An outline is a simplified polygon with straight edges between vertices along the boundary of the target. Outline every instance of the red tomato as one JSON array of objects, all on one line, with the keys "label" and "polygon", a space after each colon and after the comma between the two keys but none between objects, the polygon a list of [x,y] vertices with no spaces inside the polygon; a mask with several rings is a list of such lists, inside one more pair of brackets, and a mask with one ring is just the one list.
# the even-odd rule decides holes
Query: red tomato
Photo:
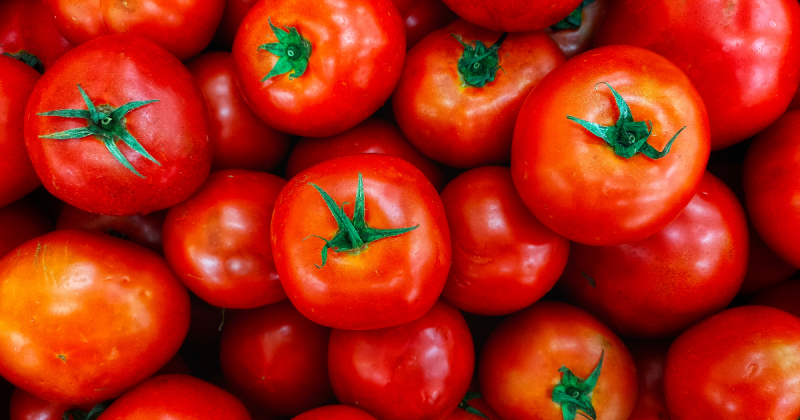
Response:
[{"label": "red tomato", "polygon": [[22,199],[0,208],[0,247],[0,258],[29,240],[45,234],[54,229],[44,213],[26,199]]},{"label": "red tomato", "polygon": [[214,146],[213,160],[211,170],[240,169],[267,171],[272,170],[281,163],[289,150],[290,144],[289,135],[278,131],[263,123],[247,105],[236,84],[232,58],[228,52],[208,52],[200,55],[189,62],[187,66],[202,90],[211,115],[211,129],[210,138]]},{"label": "red tomato", "polygon": [[665,398],[663,380],[665,363],[669,342],[659,341],[641,341],[637,340],[627,343],[637,369],[639,380],[638,397],[634,409],[629,418],[633,420],[669,420]]},{"label": "red tomato", "polygon": [[[63,416],[66,411],[76,409],[76,405],[68,404],[55,403],[43,400],[19,388],[15,388],[11,395],[10,406],[10,416],[9,420],[62,420]],[[83,411],[87,412],[91,410],[91,406],[87,407],[83,407]],[[67,420],[74,420],[71,415]]]},{"label": "red tomato", "polygon": [[338,400],[344,404],[358,407],[382,420],[415,420],[440,419],[452,411],[459,403],[469,387],[475,363],[472,340],[465,320],[456,308],[440,300],[425,314],[417,320],[394,327],[365,331],[332,330],[328,353],[328,365],[334,392]]},{"label": "red tomato", "polygon": [[464,19],[482,27],[497,31],[510,32],[520,32],[541,29],[557,23],[580,5],[582,0],[474,0],[470,1],[444,0],[445,4],[457,14]]},{"label": "red tomato", "polygon": [[491,335],[483,350],[479,364],[480,389],[489,405],[504,419],[525,420],[565,420],[569,412],[574,419],[579,411],[593,418],[608,420],[626,420],[633,409],[637,395],[637,376],[631,355],[621,340],[597,319],[580,309],[559,302],[539,302],[506,318]]},{"label": "red tomato", "polygon": [[189,326],[189,299],[186,290],[174,276],[164,260],[154,252],[128,242],[90,231],[60,230],[27,242],[0,260],[0,322],[4,326],[0,335],[0,374],[19,387],[43,399],[56,402],[90,404],[118,396],[127,389],[153,374],[177,352]]},{"label": "red tomato", "polygon": [[478,27],[463,20],[457,20],[448,26],[432,33],[409,52],[402,74],[392,98],[392,109],[400,127],[414,146],[433,159],[454,167],[466,168],[509,162],[515,120],[525,99],[534,86],[549,72],[564,63],[564,56],[553,40],[541,31],[506,35]]},{"label": "red tomato", "polygon": [[286,298],[279,279],[268,240],[270,233],[270,219],[276,199],[286,181],[274,175],[260,172],[241,170],[226,170],[211,174],[206,182],[192,197],[170,209],[164,224],[164,255],[176,274],[193,293],[214,306],[230,308],[253,308],[276,302]]},{"label": "red tomato", "polygon": [[401,158],[411,163],[424,173],[431,183],[440,191],[446,183],[442,169],[434,162],[425,156],[410,144],[400,129],[394,124],[375,118],[368,118],[354,127],[338,135],[322,138],[304,137],[296,144],[289,157],[286,168],[286,177],[291,178],[303,171],[317,164],[337,157],[360,153],[376,153],[389,155]]},{"label": "red tomato", "polygon": [[79,45],[101,36],[113,34],[128,34],[142,36],[159,45],[181,60],[189,59],[203,50],[209,43],[220,21],[224,7],[225,0],[128,0],[124,1],[102,0],[44,0],[54,20],[55,26],[64,37],[74,44]]},{"label": "red tomato", "polygon": [[296,415],[328,402],[333,396],[329,378],[327,357],[330,329],[314,323],[303,316],[287,301],[249,310],[237,311],[228,318],[224,326],[220,351],[222,370],[227,381],[235,392],[262,410],[276,415],[287,416]]},{"label": "red tomato", "polygon": [[406,33],[406,48],[410,49],[430,33],[445,26],[459,17],[444,4],[442,0],[392,0],[399,11],[405,25]]},{"label": "red tomato", "polygon": [[32,191],[42,183],[37,176],[26,149],[23,133],[23,122],[26,104],[39,78],[39,74],[24,64],[12,58],[0,55],[0,109],[4,110],[0,114],[0,177],[4,180],[0,184],[0,208],[21,198]]},{"label": "red tomato", "polygon": [[69,204],[90,212],[111,215],[144,214],[169,207],[186,199],[203,183],[209,171],[211,160],[211,146],[208,140],[208,112],[201,92],[184,66],[163,49],[143,38],[127,35],[114,35],[96,39],[70,51],[41,78],[30,98],[25,117],[25,140],[35,169],[48,191]]},{"label": "red tomato", "polygon": [[750,305],[758,305],[767,306],[783,310],[796,316],[800,317],[800,280],[794,279],[790,279],[779,282],[761,291],[750,300]]},{"label": "red tomato", "polygon": [[800,415],[800,319],[781,310],[760,306],[745,306],[727,310],[709,318],[689,329],[675,340],[668,351],[664,376],[664,388],[668,410],[672,420],[711,419],[797,419]]},{"label": "red tomato", "polygon": [[248,104],[263,121],[280,131],[304,136],[325,137],[343,132],[370,116],[389,98],[399,78],[405,54],[405,36],[400,15],[390,0],[349,0],[344,2],[331,0],[264,0],[254,5],[241,25],[233,46],[233,55],[238,83]]},{"label": "red tomato", "polygon": [[316,408],[293,418],[292,420],[376,420],[375,418],[363,411],[356,408],[343,405],[333,405]]},{"label": "red tomato", "polygon": [[66,204],[61,211],[55,227],[60,230],[67,229],[87,229],[102,232],[118,238],[125,239],[159,253],[163,253],[162,248],[162,230],[167,211],[154,212],[146,215],[118,216],[108,216],[90,213]]},{"label": "red tomato", "polygon": [[711,147],[715,150],[726,147],[755,135],[777,119],[786,109],[800,81],[800,7],[796,0],[746,0],[731,2],[724,0],[700,0],[686,1],[657,0],[648,2],[644,8],[639,0],[612,1],[607,15],[597,32],[595,46],[622,44],[641,46],[664,56],[684,71],[698,91],[707,106],[711,130]]},{"label": "red tomato", "polygon": [[678,217],[665,228],[652,236],[634,243],[607,247],[596,247],[574,244],[560,284],[573,304],[589,311],[622,336],[657,338],[674,336],[707,317],[724,309],[735,297],[745,276],[748,260],[748,231],[744,212],[740,203],[731,190],[720,180],[706,172],[695,196]]},{"label": "red tomato", "polygon": [[578,54],[588,51],[592,47],[594,36],[599,26],[605,15],[611,0],[583,0],[581,4],[567,17],[556,24],[545,29],[545,32],[553,38],[565,54],[567,58],[571,58]]},{"label": "red tomato", "polygon": [[[680,213],[694,195],[702,177],[709,155],[708,121],[702,101],[686,76],[674,65],[656,54],[637,47],[616,46],[596,49],[577,56],[546,76],[529,95],[518,117],[513,140],[511,169],[515,184],[523,200],[537,218],[549,228],[575,242],[596,246],[617,245],[641,240],[661,230]],[[605,133],[605,140],[588,129],[593,123],[597,134]]]},{"label": "red tomato", "polygon": [[250,416],[243,404],[231,394],[214,385],[188,375],[172,374],[155,376],[140,384],[112,403],[96,420],[136,420],[140,419],[161,420],[184,419],[209,420],[223,419],[232,420],[250,420]]},{"label": "red tomato", "polygon": [[568,240],[553,232],[535,219],[520,198],[514,186],[509,169],[504,167],[481,167],[461,174],[448,184],[441,195],[450,228],[453,252],[451,269],[442,296],[461,310],[482,315],[503,315],[517,311],[537,301],[554,286],[566,264],[570,246]]},{"label": "red tomato", "polygon": [[24,62],[41,73],[52,66],[54,62],[73,47],[57,30],[47,9],[40,0],[5,0],[0,3],[0,47],[0,54],[7,54]]},{"label": "red tomato", "polygon": [[289,298],[302,314],[319,324],[344,329],[372,329],[398,325],[419,318],[436,302],[443,288],[451,262],[450,235],[444,210],[437,192],[421,172],[412,165],[401,159],[379,154],[358,154],[326,161],[295,176],[283,189],[275,205],[271,227],[272,249],[281,282]]}]

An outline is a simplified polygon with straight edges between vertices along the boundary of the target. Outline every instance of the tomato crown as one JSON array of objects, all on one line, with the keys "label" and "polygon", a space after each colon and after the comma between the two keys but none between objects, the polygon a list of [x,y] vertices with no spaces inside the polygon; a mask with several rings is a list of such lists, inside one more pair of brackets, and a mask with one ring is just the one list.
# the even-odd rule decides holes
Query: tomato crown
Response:
[{"label": "tomato crown", "polygon": [[563,420],[574,420],[580,409],[582,416],[596,420],[596,413],[592,403],[592,392],[596,385],[600,375],[604,354],[604,349],[601,353],[600,360],[596,367],[587,379],[582,379],[573,374],[571,370],[563,365],[558,371],[564,373],[560,381],[553,390],[552,395],[552,401],[561,404]]},{"label": "tomato crown", "polygon": [[288,30],[288,32],[272,24],[270,16],[268,22],[278,40],[276,43],[269,43],[263,44],[258,47],[259,51],[265,50],[279,57],[278,61],[268,74],[264,76],[261,82],[276,76],[290,72],[289,79],[292,80],[303,75],[307,69],[308,61],[312,51],[312,46],[310,42],[299,34],[296,28],[283,26]]},{"label": "tomato crown", "polygon": [[479,398],[483,395],[478,392],[468,392],[457,407],[463,409],[469,413],[483,418],[489,420],[490,420],[486,415],[479,410],[469,405],[468,401]]},{"label": "tomato crown", "polygon": [[31,67],[35,70],[40,74],[44,74],[44,66],[42,62],[34,55],[27,51],[23,50],[18,50],[20,51],[14,53],[4,52],[2,54],[10,57],[22,62]]},{"label": "tomato crown", "polygon": [[488,48],[480,41],[474,41],[474,46],[464,42],[460,36],[456,34],[451,34],[464,48],[464,52],[458,61],[457,66],[460,77],[464,86],[476,87],[481,88],[487,83],[495,79],[496,72],[499,68],[499,56],[498,51],[506,37],[509,33],[503,33],[497,41]]},{"label": "tomato crown", "polygon": [[99,403],[92,408],[88,413],[78,409],[67,410],[62,417],[65,419],[69,419],[70,417],[75,420],[94,420],[98,418],[111,404],[114,400],[108,400],[103,402]]},{"label": "tomato crown", "polygon": [[587,6],[595,2],[597,0],[583,0],[581,4],[567,16],[563,19],[557,23],[551,26],[550,25],[550,29],[555,31],[562,30],[572,30],[580,28],[582,24],[583,18],[583,9]]}]

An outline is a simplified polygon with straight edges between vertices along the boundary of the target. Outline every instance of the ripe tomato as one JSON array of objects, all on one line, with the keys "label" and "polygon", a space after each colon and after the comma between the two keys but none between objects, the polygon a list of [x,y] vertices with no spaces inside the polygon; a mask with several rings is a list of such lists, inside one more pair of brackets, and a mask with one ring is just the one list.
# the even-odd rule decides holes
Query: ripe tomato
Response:
[{"label": "ripe tomato", "polygon": [[255,113],[267,124],[281,131],[304,136],[323,137],[340,133],[354,126],[375,112],[390,96],[400,75],[405,54],[405,36],[400,15],[390,0],[349,0],[344,2],[332,0],[264,0],[253,6],[241,25],[233,46],[233,55],[238,83],[246,100]]},{"label": "ripe tomato", "polygon": [[4,110],[0,114],[0,176],[3,180],[0,184],[0,208],[21,198],[32,191],[41,184],[26,150],[23,133],[23,122],[26,104],[39,78],[39,74],[28,66],[12,58],[0,54],[0,109]]},{"label": "ripe tomato", "polygon": [[506,318],[493,332],[483,349],[478,368],[481,392],[489,404],[503,419],[526,420],[572,420],[579,411],[592,418],[608,420],[626,420],[633,409],[637,395],[637,376],[631,355],[621,340],[603,324],[583,310],[558,302],[539,302]]},{"label": "ripe tomato", "polygon": [[497,31],[508,32],[516,32],[531,31],[544,28],[557,23],[580,5],[582,0],[474,0],[470,1],[444,0],[445,4],[449,7],[458,15],[464,19],[482,27]]},{"label": "ripe tomato", "polygon": [[570,252],[570,258],[559,285],[564,289],[571,302],[595,315],[617,333],[623,336],[658,338],[675,336],[696,323],[724,309],[735,297],[745,276],[748,260],[748,230],[744,212],[740,203],[731,190],[720,180],[706,172],[694,197],[677,218],[659,232],[638,242],[614,246],[596,247],[574,244]]},{"label": "ripe tomato", "polygon": [[663,381],[665,364],[669,341],[654,341],[634,340],[627,343],[637,369],[639,381],[638,396],[635,407],[629,418],[633,420],[669,420],[665,398]]},{"label": "ripe tomato", "polygon": [[292,420],[376,420],[374,417],[363,411],[356,408],[343,405],[332,405],[317,408],[306,412],[293,418]]},{"label": "ripe tomato", "polygon": [[516,117],[531,89],[549,72],[564,63],[564,56],[554,41],[541,31],[506,35],[481,28],[463,20],[457,20],[448,26],[432,33],[409,52],[402,74],[392,98],[392,106],[397,122],[412,144],[432,159],[455,167],[466,168],[509,162],[511,143]]},{"label": "ripe tomato", "polygon": [[368,118],[354,127],[340,134],[324,138],[304,137],[296,144],[289,157],[286,168],[286,177],[291,178],[303,171],[317,164],[337,157],[360,153],[376,153],[394,156],[405,160],[412,164],[422,171],[437,190],[441,191],[446,182],[443,172],[437,164],[420,152],[410,144],[400,129],[394,124],[375,118]]},{"label": "ripe tomato", "polygon": [[250,416],[243,404],[231,394],[214,385],[192,376],[179,374],[167,374],[153,377],[140,384],[115,401],[96,420],[127,420],[150,419],[158,420],[175,419],[207,419],[250,420]]},{"label": "ripe tomato", "polygon": [[706,104],[711,130],[711,147],[715,150],[729,146],[755,135],[774,121],[786,110],[800,81],[800,6],[796,0],[738,0],[734,2],[723,0],[698,0],[688,1],[654,0],[643,5],[640,0],[623,0],[611,2],[607,15],[597,32],[595,46],[627,44],[646,48],[665,57],[685,72]]},{"label": "ripe tomato", "polygon": [[595,34],[608,9],[608,5],[612,0],[583,0],[581,4],[568,16],[554,25],[545,28],[545,32],[553,38],[565,54],[568,59],[591,49]]},{"label": "ripe tomato", "polygon": [[503,315],[517,311],[537,301],[554,286],[566,264],[570,246],[569,241],[547,228],[534,218],[520,198],[514,186],[509,169],[502,167],[481,167],[461,174],[448,184],[441,195],[451,232],[453,249],[452,265],[442,296],[461,310],[482,315]]},{"label": "ripe tomato", "polygon": [[432,32],[447,25],[459,17],[440,0],[392,0],[400,13],[405,25],[406,39],[406,48],[410,49],[425,37]]},{"label": "ripe tomato", "polygon": [[613,46],[591,50],[572,59],[546,76],[529,95],[518,117],[513,140],[511,169],[515,184],[523,200],[537,218],[549,228],[575,242],[594,246],[623,244],[641,240],[661,230],[676,217],[692,198],[702,177],[709,155],[708,121],[703,103],[688,79],[675,65],[654,53],[637,47]]},{"label": "ripe tomato", "polygon": [[289,150],[290,144],[289,135],[278,131],[262,122],[246,104],[236,84],[233,63],[230,53],[224,52],[207,52],[196,57],[186,65],[204,93],[211,117],[211,126],[210,138],[214,147],[211,171],[230,169],[245,169],[265,171],[272,170],[281,163]]},{"label": "ripe tomato", "polygon": [[760,306],[743,306],[724,311],[692,327],[677,338],[670,347],[667,356],[664,377],[664,387],[668,411],[672,420],[711,419],[797,419],[800,415],[800,319],[781,310]]},{"label": "ripe tomato", "polygon": [[61,34],[76,46],[102,36],[113,34],[128,34],[142,36],[159,45],[181,60],[189,59],[203,50],[209,43],[220,21],[224,7],[225,0],[129,0],[123,1],[101,0],[88,1],[64,0],[43,0],[53,18],[56,27]]},{"label": "ripe tomato", "polygon": [[241,170],[226,170],[213,173],[206,182],[191,198],[169,209],[164,225],[164,255],[175,273],[194,294],[214,306],[229,308],[253,308],[276,302],[286,298],[280,282],[268,239],[270,235],[270,219],[276,199],[286,181],[274,175],[260,172]]},{"label": "ripe tomato", "polygon": [[[9,420],[62,420],[66,411],[76,409],[83,411],[88,413],[92,409],[92,405],[79,407],[72,404],[64,404],[51,402],[43,400],[27,392],[20,388],[15,388],[11,395],[10,406],[10,415]],[[67,420],[74,420],[74,417],[70,416]]]},{"label": "ripe tomato", "polygon": [[25,114],[25,141],[35,169],[48,191],[69,204],[90,212],[111,215],[144,214],[169,207],[189,197],[203,182],[208,174],[211,161],[211,146],[208,140],[208,112],[201,92],[184,66],[169,53],[144,38],[128,35],[113,35],[95,39],[68,52],[43,76],[31,95]]},{"label": "ripe tomato", "polygon": [[0,337],[0,374],[19,387],[45,400],[64,403],[90,404],[113,398],[154,373],[176,353],[187,332],[189,324],[189,295],[161,257],[151,251],[123,240],[90,231],[62,230],[53,232],[27,242],[0,260],[0,323],[3,327]]},{"label": "ripe tomato", "polygon": [[234,312],[225,322],[220,349],[220,357],[223,373],[234,392],[262,410],[275,415],[288,416],[296,415],[326,403],[334,396],[328,375],[328,343],[331,329],[311,322],[296,310],[288,300],[284,301],[254,309]]},{"label": "ripe tomato", "polygon": [[445,283],[451,260],[450,235],[444,210],[437,192],[421,172],[408,162],[390,156],[375,154],[358,154],[326,161],[298,174],[283,189],[275,205],[271,228],[272,249],[280,280],[289,298],[303,315],[320,324],[342,329],[370,329],[394,326],[417,319],[436,302]]},{"label": "ripe tomato", "polygon": [[53,230],[52,226],[45,214],[28,200],[24,198],[8,205],[0,207],[0,230],[2,233],[0,236],[0,258],[29,240],[45,234]]},{"label": "ripe tomato", "polygon": [[344,404],[358,407],[383,420],[415,420],[440,419],[452,411],[459,403],[469,387],[475,363],[471,336],[464,318],[456,308],[440,300],[419,319],[398,326],[365,331],[332,330],[328,353],[328,365],[334,392],[338,400]]},{"label": "ripe tomato", "polygon": [[3,18],[0,22],[0,54],[6,54],[26,63],[41,73],[48,68],[65,53],[74,47],[57,30],[47,9],[40,0],[5,0],[0,3],[0,14]]},{"label": "ripe tomato", "polygon": [[162,230],[167,211],[159,211],[144,215],[120,216],[108,216],[90,213],[69,205],[64,205],[58,217],[56,228],[60,230],[67,229],[87,229],[102,232],[112,236],[127,240],[150,249],[162,255]]}]

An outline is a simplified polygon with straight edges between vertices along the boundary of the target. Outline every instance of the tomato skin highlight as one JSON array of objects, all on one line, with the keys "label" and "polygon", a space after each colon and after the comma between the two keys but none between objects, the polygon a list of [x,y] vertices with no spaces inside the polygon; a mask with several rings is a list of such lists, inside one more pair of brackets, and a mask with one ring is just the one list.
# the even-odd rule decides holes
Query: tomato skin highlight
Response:
[{"label": "tomato skin highlight", "polygon": [[[708,120],[702,100],[683,72],[664,58],[641,48],[626,46],[611,46],[595,49],[577,56],[547,75],[531,92],[518,116],[512,146],[512,176],[522,199],[535,216],[547,227],[575,242],[595,246],[619,245],[643,239],[661,230],[678,215],[694,195],[702,177],[710,153]],[[613,125],[620,115],[610,89],[601,82],[606,82],[616,90],[628,104],[635,121],[652,121],[652,134],[646,142],[660,152],[672,137],[685,126],[676,139],[667,155],[655,160],[640,153],[626,159],[615,154],[612,148],[581,125],[566,118],[567,114],[605,126]]]}]

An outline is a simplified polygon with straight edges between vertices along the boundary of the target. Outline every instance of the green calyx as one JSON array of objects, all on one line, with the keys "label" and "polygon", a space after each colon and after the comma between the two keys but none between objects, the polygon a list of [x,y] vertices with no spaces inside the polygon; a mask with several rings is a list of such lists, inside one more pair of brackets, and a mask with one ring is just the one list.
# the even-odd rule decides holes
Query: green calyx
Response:
[{"label": "green calyx", "polygon": [[581,4],[566,17],[554,25],[550,26],[550,29],[555,31],[562,30],[569,30],[578,29],[582,25],[583,17],[583,9],[587,6],[595,2],[597,0],[583,0]]},{"label": "green calyx", "polygon": [[271,23],[271,18],[268,18],[268,22],[279,42],[263,44],[258,47],[258,50],[265,50],[280,58],[276,64],[266,76],[260,81],[263,82],[270,78],[290,72],[289,79],[292,80],[301,76],[305,73],[312,50],[312,45],[308,40],[300,36],[296,28],[283,26],[286,30],[277,27]]},{"label": "green calyx", "polygon": [[662,151],[658,151],[647,142],[652,132],[652,122],[634,121],[629,107],[624,99],[615,91],[611,85],[605,82],[600,82],[595,87],[601,83],[606,85],[612,92],[620,115],[615,125],[609,126],[604,126],[567,115],[567,119],[576,122],[588,130],[593,134],[603,139],[614,151],[618,156],[629,158],[640,152],[651,159],[660,159],[668,154],[674,141],[686,127],[681,128],[669,141]]},{"label": "green calyx", "polygon": [[314,235],[308,236],[321,239],[326,242],[321,252],[322,264],[315,266],[319,269],[325,266],[327,259],[327,252],[330,248],[336,252],[359,252],[366,248],[368,244],[381,239],[401,235],[416,229],[419,225],[411,227],[395,229],[377,229],[369,227],[365,220],[365,198],[362,175],[359,171],[358,176],[358,183],[352,220],[343,211],[344,202],[340,208],[330,195],[317,185],[309,182],[320,194],[337,222],[338,230],[334,237],[329,240],[320,236]]},{"label": "green calyx", "polygon": [[483,418],[489,420],[489,418],[479,410],[469,405],[468,401],[482,397],[481,393],[475,392],[468,392],[457,407],[463,409],[469,413]]},{"label": "green calyx", "polygon": [[457,64],[458,71],[463,85],[478,88],[483,87],[486,83],[494,81],[496,73],[499,68],[499,56],[498,51],[502,44],[508,34],[504,32],[497,41],[488,48],[480,41],[474,41],[474,46],[464,42],[460,36],[455,34],[450,34],[464,47],[464,51]]},{"label": "green calyx", "polygon": [[141,155],[160,166],[161,164],[147,152],[144,148],[127,130],[124,116],[133,110],[158,101],[152,100],[130,102],[118,108],[114,108],[107,104],[96,107],[78,83],[78,89],[89,110],[75,109],[66,109],[37,113],[38,116],[52,116],[68,118],[82,118],[87,120],[87,126],[39,136],[41,138],[62,140],[83,138],[91,135],[103,141],[110,153],[123,165],[139,177],[144,178],[131,164],[121,152],[116,141],[120,140]]},{"label": "green calyx", "polygon": [[44,73],[44,67],[42,62],[34,55],[24,50],[19,51],[14,53],[3,52],[2,54],[8,56],[24,63],[31,67],[39,73],[42,74]]},{"label": "green calyx", "polygon": [[70,416],[75,420],[94,420],[102,414],[111,404],[114,400],[108,400],[95,405],[88,413],[78,409],[74,409],[65,411],[62,418],[64,420],[71,420]]},{"label": "green calyx", "polygon": [[574,420],[580,409],[581,416],[594,420],[596,420],[596,413],[592,403],[592,392],[596,385],[600,375],[604,354],[604,350],[602,351],[599,363],[587,379],[582,379],[574,375],[570,369],[563,365],[559,370],[563,375],[560,381],[553,390],[552,395],[552,401],[561,405],[563,420]]}]

